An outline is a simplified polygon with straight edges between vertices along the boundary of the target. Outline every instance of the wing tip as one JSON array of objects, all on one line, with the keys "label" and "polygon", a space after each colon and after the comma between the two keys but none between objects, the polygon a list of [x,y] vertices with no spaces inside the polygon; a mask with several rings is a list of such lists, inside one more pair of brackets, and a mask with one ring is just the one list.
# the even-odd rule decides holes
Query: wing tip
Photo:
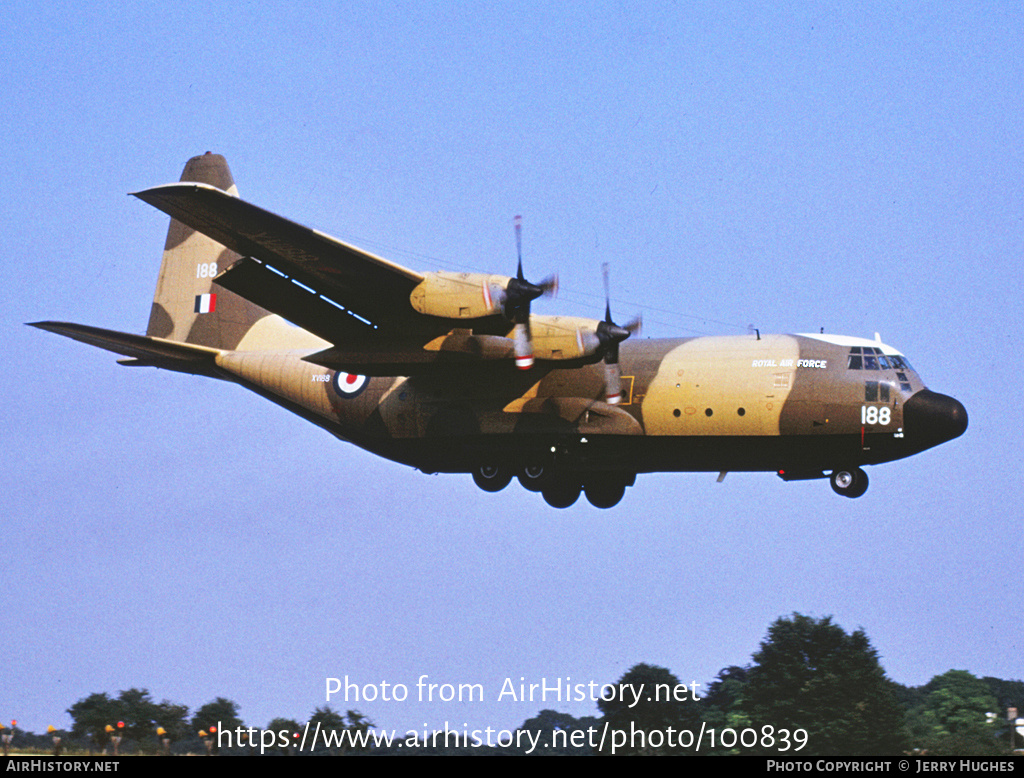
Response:
[{"label": "wing tip", "polygon": [[128,195],[141,199],[148,202],[147,196],[151,196],[163,193],[172,193],[190,191],[206,190],[223,194],[228,194],[227,192],[213,185],[200,182],[173,182],[167,184],[159,185],[128,193]]}]

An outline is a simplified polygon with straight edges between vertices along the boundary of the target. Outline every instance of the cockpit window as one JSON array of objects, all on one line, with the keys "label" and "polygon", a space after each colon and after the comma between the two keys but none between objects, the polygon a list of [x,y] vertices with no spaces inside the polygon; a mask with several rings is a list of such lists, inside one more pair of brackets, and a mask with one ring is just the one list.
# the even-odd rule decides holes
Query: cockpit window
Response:
[{"label": "cockpit window", "polygon": [[908,361],[903,356],[889,356],[889,361],[893,364],[894,369],[907,371],[913,369]]},{"label": "cockpit window", "polygon": [[902,356],[882,354],[881,348],[866,346],[864,347],[851,347],[848,356],[848,369],[855,370],[895,370],[908,371],[912,369],[908,361]]}]

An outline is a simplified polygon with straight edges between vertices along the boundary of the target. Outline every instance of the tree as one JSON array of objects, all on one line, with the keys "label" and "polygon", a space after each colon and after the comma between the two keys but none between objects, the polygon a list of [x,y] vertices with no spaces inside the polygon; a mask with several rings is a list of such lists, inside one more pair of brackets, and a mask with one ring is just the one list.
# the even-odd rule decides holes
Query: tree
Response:
[{"label": "tree", "polygon": [[991,694],[995,696],[1001,712],[1005,714],[1007,708],[1014,707],[1024,711],[1024,682],[1017,680],[1005,680],[987,676],[980,679],[986,684]]},{"label": "tree", "polygon": [[348,710],[344,716],[327,706],[316,708],[309,722],[309,731],[319,733],[317,739],[313,746],[314,751],[325,749],[332,754],[340,754],[365,751],[369,749],[360,738],[369,729],[375,725],[358,711]]},{"label": "tree", "polygon": [[[693,753],[679,747],[679,730],[699,727],[696,702],[688,702],[691,690],[666,668],[641,663],[636,665],[624,674],[615,685],[615,694],[603,694],[598,705],[611,729],[626,739],[625,746],[615,746],[615,755],[659,755]],[[610,740],[602,753],[612,753]],[[685,695],[676,694],[679,689],[685,690]],[[669,728],[675,733],[669,738]]]},{"label": "tree", "polygon": [[[185,722],[188,710],[186,706],[177,705],[166,700],[156,704],[146,689],[132,688],[120,692],[116,699],[112,699],[105,693],[96,693],[78,701],[67,710],[74,722],[71,732],[74,737],[87,740],[90,744],[90,749],[105,750],[112,734],[116,734],[124,738],[120,750],[123,754],[134,749],[155,751],[157,747],[155,731],[159,725],[171,733],[172,739],[178,739],[184,734]],[[106,731],[107,726],[115,727],[115,733]]]},{"label": "tree", "polygon": [[167,700],[163,700],[155,706],[155,712],[153,718],[156,727],[161,727],[167,732],[165,736],[173,742],[177,742],[189,738],[188,710],[187,706],[174,703]]},{"label": "tree", "polygon": [[109,736],[105,730],[106,725],[118,720],[113,700],[105,693],[94,693],[78,701],[66,710],[73,720],[72,735],[77,738],[86,740],[89,744],[90,754],[94,749],[102,752],[106,747],[109,741]]},{"label": "tree", "polygon": [[[892,686],[878,660],[877,654],[862,629],[848,634],[828,617],[820,620],[794,613],[791,617],[780,618],[769,627],[767,636],[756,653],[742,695],[742,709],[752,726],[758,729],[768,725],[777,729],[804,729],[808,735],[808,743],[799,755],[877,755],[901,753],[905,744],[904,713],[894,697]],[[777,748],[764,748],[764,753],[778,753]]]},{"label": "tree", "polygon": [[[718,733],[727,728],[739,731],[750,724],[740,707],[749,673],[749,668],[730,666],[721,670],[716,678],[709,686],[700,703],[701,713],[700,720],[709,728]],[[732,749],[723,747],[717,739],[713,745],[710,737],[701,741],[700,754],[728,754]]]},{"label": "tree", "polygon": [[331,754],[343,753],[348,743],[342,733],[346,730],[344,717],[329,706],[316,708],[309,720],[309,730],[317,735],[312,745],[313,752],[326,751]]},{"label": "tree", "polygon": [[122,753],[131,744],[136,746],[151,745],[149,741],[153,740],[156,726],[155,721],[158,711],[147,689],[132,688],[120,692],[119,696],[113,705],[117,712],[117,723],[120,735],[127,741],[122,748]]},{"label": "tree", "polygon": [[279,717],[274,719],[267,725],[267,729],[275,733],[274,746],[271,750],[275,750],[284,755],[291,755],[299,744],[304,727],[294,720]]},{"label": "tree", "polygon": [[[588,730],[597,731],[600,726],[599,719],[589,716],[577,719],[569,714],[559,712],[549,709],[543,709],[535,716],[526,720],[518,729],[528,731],[538,738],[536,747],[530,755],[588,755],[592,753]],[[579,735],[574,739],[571,734],[579,731],[585,733],[581,740]],[[525,753],[528,747],[524,745],[517,753]]]},{"label": "tree", "polygon": [[934,755],[980,755],[1001,753],[1008,743],[1001,745],[996,740],[996,721],[1001,725],[998,700],[991,692],[990,685],[966,671],[951,670],[934,678],[922,688],[924,700],[910,712],[911,730],[915,745]]},{"label": "tree", "polygon": [[[1020,711],[1024,711],[1024,682],[1017,680],[1005,680],[987,676],[982,679],[996,698],[998,702],[998,712],[1001,717],[1006,716],[1009,708],[1017,708],[1019,717]],[[1009,747],[1012,729],[1013,747],[1018,749],[1024,746],[1024,737],[1015,729],[1015,725],[1004,719],[999,737],[1004,739],[997,742],[1005,742]]]},{"label": "tree", "polygon": [[245,727],[238,715],[238,706],[233,701],[218,696],[215,700],[204,705],[196,711],[191,721],[193,733],[203,730],[207,732],[211,732],[211,727],[215,727],[219,730],[228,731],[234,730],[239,727]]}]

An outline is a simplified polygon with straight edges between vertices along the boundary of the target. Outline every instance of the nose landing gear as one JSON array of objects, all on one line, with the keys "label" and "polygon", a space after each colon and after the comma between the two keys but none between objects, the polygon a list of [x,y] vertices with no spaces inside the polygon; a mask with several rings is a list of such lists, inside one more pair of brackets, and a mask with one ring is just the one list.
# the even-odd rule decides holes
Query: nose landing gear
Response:
[{"label": "nose landing gear", "polygon": [[850,498],[856,498],[861,496],[866,492],[869,482],[867,474],[861,468],[838,468],[831,473],[830,482],[833,490],[839,495]]}]

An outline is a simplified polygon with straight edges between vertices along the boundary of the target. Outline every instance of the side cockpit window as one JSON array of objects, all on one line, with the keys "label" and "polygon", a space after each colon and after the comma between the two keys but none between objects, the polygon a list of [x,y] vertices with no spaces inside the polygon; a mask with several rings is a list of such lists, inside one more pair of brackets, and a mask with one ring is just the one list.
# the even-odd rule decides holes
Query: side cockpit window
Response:
[{"label": "side cockpit window", "polygon": [[903,356],[889,356],[888,358],[894,369],[904,371],[909,371],[913,369],[908,361]]}]

